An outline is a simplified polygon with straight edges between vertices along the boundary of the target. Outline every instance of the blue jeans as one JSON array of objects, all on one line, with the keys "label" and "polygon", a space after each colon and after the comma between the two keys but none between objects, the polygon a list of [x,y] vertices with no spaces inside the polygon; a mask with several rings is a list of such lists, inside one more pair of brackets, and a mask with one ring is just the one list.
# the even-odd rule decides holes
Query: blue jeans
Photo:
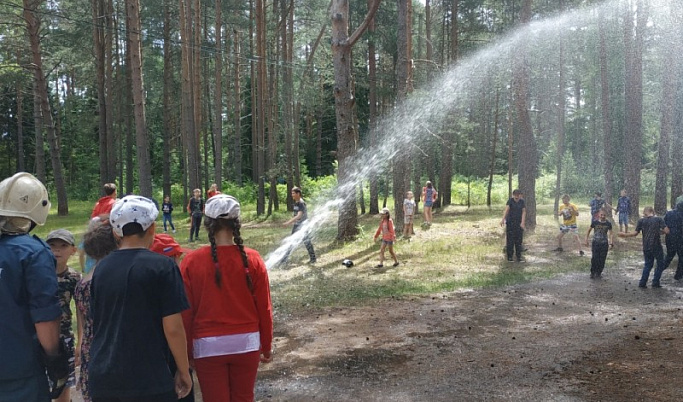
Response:
[{"label": "blue jeans", "polygon": [[628,225],[629,214],[626,212],[619,212],[618,216],[619,224],[622,225]]},{"label": "blue jeans", "polygon": [[167,231],[167,222],[170,224],[171,228],[171,229],[175,231],[175,228],[172,219],[172,215],[169,213],[163,213],[163,219],[164,231]]},{"label": "blue jeans", "polygon": [[662,273],[664,270],[664,260],[663,251],[661,247],[654,250],[643,250],[644,258],[644,266],[639,284],[640,287],[645,287],[649,278],[650,272],[656,260],[656,267],[653,278],[652,283],[653,286],[659,286]]}]

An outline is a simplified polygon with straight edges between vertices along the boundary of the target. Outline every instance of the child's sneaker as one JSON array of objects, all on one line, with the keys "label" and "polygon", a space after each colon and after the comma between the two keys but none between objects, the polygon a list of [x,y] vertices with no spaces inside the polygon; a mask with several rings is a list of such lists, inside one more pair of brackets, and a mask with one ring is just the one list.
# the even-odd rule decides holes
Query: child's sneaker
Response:
[{"label": "child's sneaker", "polygon": [[175,235],[176,231],[175,229],[171,231],[173,232],[171,233],[174,233]]},{"label": "child's sneaker", "polygon": [[563,248],[562,247],[558,247],[555,249],[551,251],[559,252],[562,252],[563,250]]}]

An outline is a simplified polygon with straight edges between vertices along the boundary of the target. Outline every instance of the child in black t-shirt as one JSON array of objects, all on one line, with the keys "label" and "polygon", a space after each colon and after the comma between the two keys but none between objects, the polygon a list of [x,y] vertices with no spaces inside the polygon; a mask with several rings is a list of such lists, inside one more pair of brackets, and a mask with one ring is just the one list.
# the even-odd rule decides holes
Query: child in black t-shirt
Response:
[{"label": "child in black t-shirt", "polygon": [[606,214],[604,210],[600,210],[598,213],[598,219],[592,221],[591,225],[586,235],[585,241],[585,245],[588,246],[590,233],[594,230],[592,246],[591,271],[590,277],[593,279],[601,278],[601,274],[604,269],[606,257],[610,248],[613,247],[613,235],[611,222],[606,219]]},{"label": "child in black t-shirt", "polygon": [[[181,312],[189,307],[179,269],[173,260],[149,250],[155,235],[155,221],[158,211],[152,201],[144,197],[131,195],[118,200],[112,208],[110,222],[115,235],[120,238],[120,247],[99,261],[93,274],[91,292],[91,310],[93,323],[93,337],[90,350],[89,387],[93,401],[112,399],[169,402],[175,402],[189,393],[192,383],[190,375],[185,334]],[[168,370],[169,351],[178,366],[174,379]]]},{"label": "child in black t-shirt", "polygon": [[653,207],[648,206],[643,209],[643,216],[638,222],[635,231],[630,233],[620,232],[618,237],[636,237],[641,231],[643,234],[643,242],[644,266],[641,278],[639,282],[639,287],[646,288],[650,272],[656,260],[656,267],[652,282],[652,288],[661,288],[660,279],[664,269],[663,250],[661,243],[661,234],[668,234],[669,230],[666,226],[662,218],[655,216]]}]

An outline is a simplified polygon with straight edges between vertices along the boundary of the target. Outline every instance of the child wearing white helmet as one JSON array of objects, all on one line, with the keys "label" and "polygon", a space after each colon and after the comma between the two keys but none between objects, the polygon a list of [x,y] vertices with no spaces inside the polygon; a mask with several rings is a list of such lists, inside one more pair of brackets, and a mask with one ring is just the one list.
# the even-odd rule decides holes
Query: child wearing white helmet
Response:
[{"label": "child wearing white helmet", "polygon": [[[176,261],[148,250],[155,237],[155,221],[158,215],[158,211],[153,201],[142,196],[130,195],[116,201],[110,213],[110,224],[115,235],[120,238],[119,249],[112,252],[98,262],[92,277],[90,310],[92,314],[93,332],[90,354],[88,388],[93,400],[124,397],[131,400],[162,401],[174,402],[188,394],[192,386],[187,355],[185,332],[180,313],[188,307],[181,276]],[[174,378],[168,367],[169,351],[176,363],[177,371]]]}]

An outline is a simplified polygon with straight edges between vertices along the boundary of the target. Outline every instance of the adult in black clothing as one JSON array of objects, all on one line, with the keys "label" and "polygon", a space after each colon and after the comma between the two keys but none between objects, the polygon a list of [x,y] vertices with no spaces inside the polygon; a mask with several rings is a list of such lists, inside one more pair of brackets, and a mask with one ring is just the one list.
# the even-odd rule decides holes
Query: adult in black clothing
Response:
[{"label": "adult in black clothing", "polygon": [[664,217],[664,221],[670,232],[666,236],[666,247],[667,251],[664,264],[664,269],[668,268],[675,256],[678,255],[678,260],[677,269],[673,279],[679,280],[683,278],[683,202],[679,202],[674,209],[667,212]]},{"label": "adult in black clothing", "polygon": [[[294,201],[293,208],[293,218],[283,224],[286,226],[293,224],[292,233],[293,234],[299,230],[307,219],[307,211],[306,204],[303,199],[301,189],[298,187],[293,187],[291,194]],[[314,263],[317,261],[313,245],[307,232],[302,240],[308,252],[310,259],[309,263]],[[291,251],[288,251],[283,260],[286,261]]]},{"label": "adult in black clothing", "polygon": [[524,261],[522,254],[523,232],[524,234],[526,212],[525,201],[521,198],[522,192],[518,189],[513,190],[513,197],[508,200],[501,222],[501,226],[506,225],[506,252],[508,261],[513,261],[513,252],[518,262]]}]

